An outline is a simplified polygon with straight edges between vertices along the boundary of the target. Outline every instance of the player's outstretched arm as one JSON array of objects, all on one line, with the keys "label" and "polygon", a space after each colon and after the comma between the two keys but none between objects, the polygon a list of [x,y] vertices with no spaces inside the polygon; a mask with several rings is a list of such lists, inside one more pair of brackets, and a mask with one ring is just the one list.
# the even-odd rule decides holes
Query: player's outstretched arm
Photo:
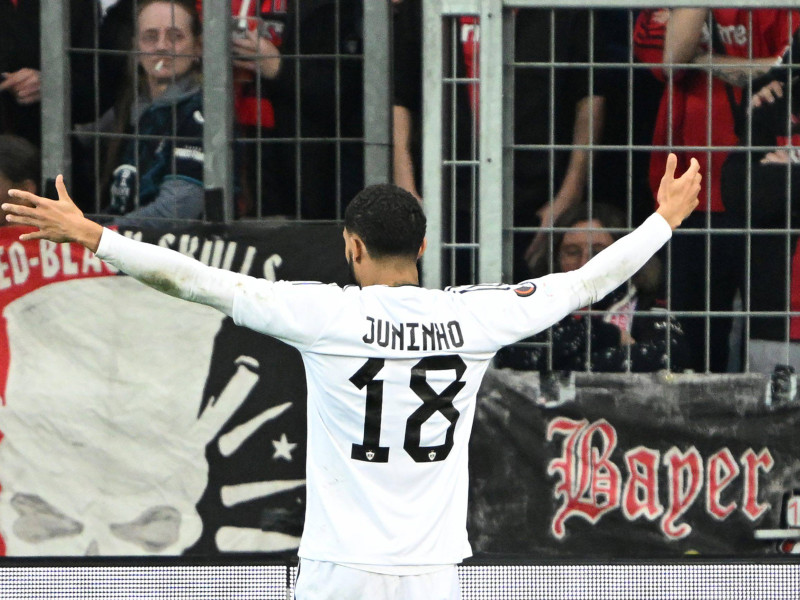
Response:
[{"label": "player's outstretched arm", "polygon": [[621,285],[636,273],[670,238],[672,233],[697,206],[701,179],[699,162],[692,158],[688,169],[679,178],[675,178],[677,155],[670,153],[657,196],[659,206],[656,212],[634,231],[618,240],[589,261],[581,268],[573,272],[579,279],[579,307],[594,303]]},{"label": "player's outstretched arm", "polygon": [[169,249],[132,240],[87,219],[69,197],[61,175],[55,179],[59,200],[52,200],[19,190],[11,190],[9,194],[26,205],[4,203],[1,208],[8,213],[6,217],[10,223],[35,227],[39,230],[20,235],[21,240],[45,239],[57,243],[68,242],[79,243],[116,268],[157,290],[179,298],[208,305],[218,309],[228,315],[232,314],[234,289],[246,276],[204,265],[198,261]]}]

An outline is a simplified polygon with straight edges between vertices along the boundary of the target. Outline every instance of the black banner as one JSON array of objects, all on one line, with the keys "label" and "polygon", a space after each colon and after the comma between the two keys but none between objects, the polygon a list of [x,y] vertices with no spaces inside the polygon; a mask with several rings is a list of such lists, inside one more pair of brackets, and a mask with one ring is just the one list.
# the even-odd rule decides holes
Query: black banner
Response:
[{"label": "black banner", "polygon": [[[305,498],[305,372],[298,352],[283,343],[234,325],[231,319],[210,308],[170,298],[113,271],[80,247],[42,242],[19,242],[20,227],[0,228],[0,309],[3,315],[0,360],[0,556],[48,556],[194,554],[213,555],[222,552],[295,552],[302,528]],[[176,250],[213,266],[263,278],[347,283],[349,278],[339,224],[238,224],[121,231],[124,235]]]},{"label": "black banner", "polygon": [[800,401],[773,393],[770,378],[760,375],[643,375],[579,374],[555,383],[551,377],[540,384],[539,374],[489,370],[479,400],[471,448],[470,532],[474,551],[480,554],[522,554],[542,557],[633,558],[691,555],[757,555],[793,550],[794,544],[777,533],[766,540],[756,539],[756,530],[787,529],[787,518],[797,520],[785,510],[800,484],[800,443],[796,434],[800,420]]}]

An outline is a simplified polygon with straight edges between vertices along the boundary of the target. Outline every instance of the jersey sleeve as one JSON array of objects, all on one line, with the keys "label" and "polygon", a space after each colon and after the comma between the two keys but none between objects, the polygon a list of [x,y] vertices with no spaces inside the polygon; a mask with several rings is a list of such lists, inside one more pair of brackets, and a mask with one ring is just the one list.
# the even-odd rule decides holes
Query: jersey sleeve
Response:
[{"label": "jersey sleeve", "polygon": [[[659,11],[649,10],[643,10],[638,14],[633,33],[633,49],[635,58],[641,63],[662,64],[666,27],[666,21],[656,16]],[[651,68],[652,74],[661,81],[665,81],[663,68]]]},{"label": "jersey sleeve", "polygon": [[249,278],[246,284],[239,287],[235,292],[232,315],[235,323],[278,339],[301,350],[309,348],[316,342],[337,313],[343,301],[343,290],[335,284],[324,284],[316,282],[268,281],[263,279]]},{"label": "jersey sleeve", "polygon": [[575,277],[573,273],[559,273],[532,280],[524,281],[516,285],[478,285],[453,288],[449,291],[459,295],[459,300],[481,332],[481,338],[487,350],[495,351],[502,347],[519,341],[542,331],[579,307],[579,295],[575,287]]},{"label": "jersey sleeve", "polygon": [[671,227],[660,215],[654,214],[639,227],[598,254],[579,269],[565,273],[555,273],[537,279],[525,281],[515,286],[471,286],[450,290],[461,295],[466,309],[483,330],[484,337],[495,350],[534,335],[556,323],[573,311],[596,302],[621,285],[636,273],[671,237]]},{"label": "jersey sleeve", "polygon": [[232,317],[236,323],[276,338],[300,349],[308,348],[317,340],[340,306],[343,296],[342,289],[337,286],[310,282],[269,281],[209,266],[173,250],[127,238],[109,229],[104,229],[96,255],[119,270],[161,292],[186,300],[211,306]]},{"label": "jersey sleeve", "polygon": [[235,290],[247,284],[251,277],[205,265],[198,261],[173,250],[125,237],[104,227],[97,251],[96,256],[120,271],[161,292],[178,298],[211,306],[228,315],[232,313]]},{"label": "jersey sleeve", "polygon": [[770,55],[777,57],[783,55],[791,44],[792,40],[800,25],[800,11],[794,10],[776,10],[774,19],[765,29],[764,34],[764,38],[770,46]]}]

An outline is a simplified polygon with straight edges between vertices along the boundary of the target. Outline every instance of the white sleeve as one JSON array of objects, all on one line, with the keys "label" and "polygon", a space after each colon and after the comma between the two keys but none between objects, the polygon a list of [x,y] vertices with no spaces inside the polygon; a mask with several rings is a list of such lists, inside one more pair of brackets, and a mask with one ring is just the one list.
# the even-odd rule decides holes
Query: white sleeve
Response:
[{"label": "white sleeve", "polygon": [[666,220],[656,212],[631,233],[621,238],[587,262],[584,266],[573,272],[578,278],[578,305],[569,311],[594,303],[621,285],[631,277],[671,238],[672,230]]},{"label": "white sleeve", "polygon": [[339,312],[344,300],[343,290],[337,284],[324,284],[317,282],[289,281],[273,281],[259,279],[250,284],[239,289],[235,295],[232,315],[235,323],[276,338],[302,350],[311,347],[334,320]]},{"label": "white sleeve", "polygon": [[205,265],[194,259],[169,249],[127,238],[111,230],[104,228],[96,254],[100,258],[126,274],[159,291],[189,301],[205,304],[218,309],[227,315],[232,315],[235,290],[254,278]]},{"label": "white sleeve", "polygon": [[456,293],[462,294],[463,302],[483,331],[485,338],[498,348],[529,337],[546,329],[581,307],[594,303],[621,285],[631,277],[670,239],[672,231],[668,223],[658,214],[654,214],[635,230],[599,253],[579,269],[565,273],[556,273],[512,286],[476,286],[454,289]]},{"label": "white sleeve", "polygon": [[104,229],[96,255],[116,268],[158,291],[186,300],[211,306],[234,318],[235,323],[274,337],[299,348],[309,347],[320,335],[338,309],[342,291],[338,286],[307,282],[270,281],[207,266],[194,259],[169,249],[133,240],[108,229]]}]

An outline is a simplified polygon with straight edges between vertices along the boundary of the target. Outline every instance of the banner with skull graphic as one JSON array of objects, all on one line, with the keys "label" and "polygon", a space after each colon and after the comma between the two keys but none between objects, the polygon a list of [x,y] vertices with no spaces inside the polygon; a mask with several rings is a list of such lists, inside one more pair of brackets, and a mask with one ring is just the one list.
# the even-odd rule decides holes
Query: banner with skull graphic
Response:
[{"label": "banner with skull graphic", "polygon": [[[296,550],[304,518],[305,382],[300,355],[287,345],[238,327],[216,310],[166,296],[115,272],[81,247],[45,242],[19,242],[19,227],[2,227],[0,235],[0,556],[136,555]],[[348,272],[341,253],[340,225],[271,226],[214,226],[122,233],[178,250],[208,264],[260,277],[348,283]]]}]

